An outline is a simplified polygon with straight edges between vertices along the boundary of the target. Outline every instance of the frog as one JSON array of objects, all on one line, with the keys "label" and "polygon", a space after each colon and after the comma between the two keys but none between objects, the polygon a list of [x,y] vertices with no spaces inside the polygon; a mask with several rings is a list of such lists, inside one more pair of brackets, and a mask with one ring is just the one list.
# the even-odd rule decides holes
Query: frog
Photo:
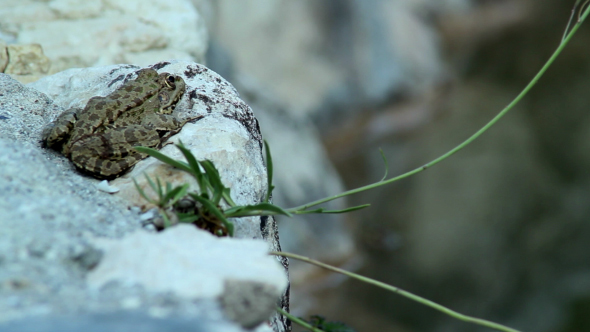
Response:
[{"label": "frog", "polygon": [[121,175],[149,155],[137,151],[135,147],[140,146],[159,149],[168,144],[168,138],[179,132],[189,119],[182,122],[171,114],[187,88],[184,80],[179,76],[163,72],[158,74],[153,68],[144,68],[135,72],[136,78],[128,81],[106,96],[91,97],[84,108],[72,108],[59,115],[55,120],[45,127],[42,133],[42,142],[45,147],[57,150],[70,159],[77,169],[99,179],[112,179]]}]

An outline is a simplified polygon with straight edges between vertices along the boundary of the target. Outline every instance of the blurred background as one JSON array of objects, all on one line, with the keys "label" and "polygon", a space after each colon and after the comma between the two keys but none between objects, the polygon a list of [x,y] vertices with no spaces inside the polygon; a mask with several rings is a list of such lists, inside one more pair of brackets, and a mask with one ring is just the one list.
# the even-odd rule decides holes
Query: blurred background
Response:
[{"label": "blurred background", "polygon": [[[208,0],[143,1],[136,8],[109,0],[77,1],[31,1],[1,0],[7,4],[0,12],[0,37],[8,44],[39,42],[52,62],[50,73],[72,67],[124,62],[145,65],[172,58],[185,58],[204,63],[230,81],[251,106],[272,149],[275,166],[275,203],[290,207],[380,180],[385,170],[379,147],[389,160],[389,175],[397,175],[423,165],[465,140],[511,101],[537,72],[559,44],[575,1],[525,0]],[[480,139],[442,163],[413,177],[329,204],[332,208],[371,203],[371,208],[348,214],[280,220],[282,249],[336,265],[408,290],[465,314],[488,319],[526,331],[547,332],[590,331],[590,77],[590,21],[586,23],[529,96]],[[399,296],[291,260],[291,310],[298,316],[320,315],[345,322],[358,331],[488,331],[451,318]],[[98,24],[99,47],[94,51],[75,39],[72,33],[59,33],[68,24],[85,24]],[[128,15],[139,22],[108,29],[112,12]],[[32,9],[45,13],[42,20],[30,21]],[[161,16],[179,7],[183,16]],[[51,37],[40,40],[39,29]],[[142,9],[151,13],[149,18],[141,15]]]}]

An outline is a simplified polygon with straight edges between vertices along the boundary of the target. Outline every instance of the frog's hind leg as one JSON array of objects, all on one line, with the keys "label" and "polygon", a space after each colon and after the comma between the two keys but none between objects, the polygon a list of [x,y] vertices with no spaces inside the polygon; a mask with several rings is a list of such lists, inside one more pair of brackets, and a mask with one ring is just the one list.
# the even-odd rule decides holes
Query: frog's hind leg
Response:
[{"label": "frog's hind leg", "polygon": [[160,138],[156,130],[150,130],[140,126],[129,126],[114,129],[106,133],[87,136],[79,140],[72,145],[71,154],[71,160],[77,167],[89,173],[98,178],[114,178],[133,166],[139,161],[147,157],[147,154],[140,153],[133,148],[136,146],[157,147],[160,142]]},{"label": "frog's hind leg", "polygon": [[128,155],[125,159],[115,160],[111,160],[85,156],[78,156],[75,161],[72,159],[77,168],[84,173],[87,173],[98,179],[114,179],[124,174],[124,172],[131,168],[139,161],[147,157],[139,152],[135,152]]},{"label": "frog's hind leg", "polygon": [[78,107],[64,112],[58,116],[55,120],[43,129],[42,134],[42,142],[43,146],[59,150],[69,137],[72,129],[76,121],[76,114],[81,111]]}]

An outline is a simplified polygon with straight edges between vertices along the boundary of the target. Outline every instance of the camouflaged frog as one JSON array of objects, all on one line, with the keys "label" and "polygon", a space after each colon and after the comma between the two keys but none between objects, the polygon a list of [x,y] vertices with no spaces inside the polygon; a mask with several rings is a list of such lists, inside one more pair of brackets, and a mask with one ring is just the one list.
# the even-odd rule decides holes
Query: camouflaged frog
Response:
[{"label": "camouflaged frog", "polygon": [[67,157],[82,171],[102,179],[114,178],[148,156],[134,150],[135,145],[160,149],[169,137],[178,132],[186,122],[180,122],[171,114],[176,104],[185,91],[185,83],[181,77],[165,73],[158,74],[154,69],[146,68],[136,72],[137,78],[127,82],[106,97],[92,97],[83,109],[71,109],[66,111],[44,129],[42,136],[45,146],[61,151]]}]

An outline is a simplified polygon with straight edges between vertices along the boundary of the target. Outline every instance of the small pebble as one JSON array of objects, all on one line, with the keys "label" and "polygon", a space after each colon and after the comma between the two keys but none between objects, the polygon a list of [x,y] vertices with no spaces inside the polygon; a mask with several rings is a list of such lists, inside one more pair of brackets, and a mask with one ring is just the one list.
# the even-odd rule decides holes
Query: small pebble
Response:
[{"label": "small pebble", "polygon": [[97,188],[101,191],[112,194],[115,193],[119,191],[119,188],[114,187],[110,186],[107,180],[102,180],[97,186]]}]

